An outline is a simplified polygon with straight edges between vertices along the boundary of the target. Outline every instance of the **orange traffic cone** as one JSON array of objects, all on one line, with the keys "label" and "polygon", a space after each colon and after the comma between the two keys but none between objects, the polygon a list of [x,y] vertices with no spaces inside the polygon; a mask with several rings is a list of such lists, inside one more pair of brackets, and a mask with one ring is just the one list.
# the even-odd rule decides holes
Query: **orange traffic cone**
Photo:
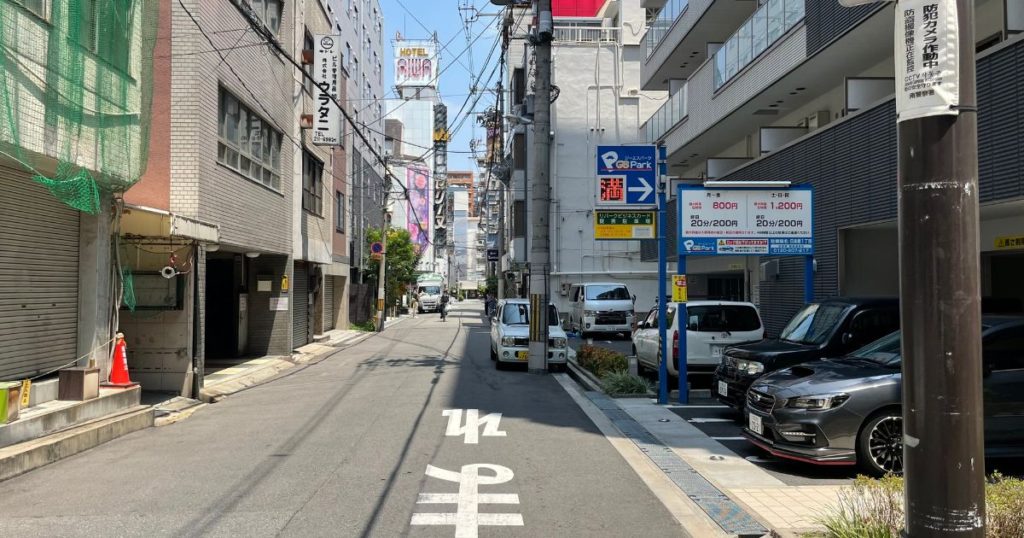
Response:
[{"label": "orange traffic cone", "polygon": [[104,387],[117,388],[128,388],[138,385],[130,381],[127,365],[127,347],[125,342],[123,333],[116,333],[115,351],[113,359],[108,383],[104,383]]}]

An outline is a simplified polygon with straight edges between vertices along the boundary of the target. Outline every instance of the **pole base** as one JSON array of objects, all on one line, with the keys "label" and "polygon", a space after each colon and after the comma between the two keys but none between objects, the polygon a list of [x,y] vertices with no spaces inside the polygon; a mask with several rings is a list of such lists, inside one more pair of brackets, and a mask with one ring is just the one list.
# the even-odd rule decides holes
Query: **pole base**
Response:
[{"label": "pole base", "polygon": [[532,368],[528,368],[528,373],[532,374],[541,375],[545,375],[549,373],[547,369]]}]

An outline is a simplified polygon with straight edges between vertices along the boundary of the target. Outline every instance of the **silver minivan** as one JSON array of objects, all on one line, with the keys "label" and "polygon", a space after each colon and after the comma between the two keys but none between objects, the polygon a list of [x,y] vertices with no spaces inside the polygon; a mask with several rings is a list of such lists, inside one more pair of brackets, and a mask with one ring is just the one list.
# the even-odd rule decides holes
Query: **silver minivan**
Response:
[{"label": "silver minivan", "polygon": [[570,287],[569,296],[571,307],[569,313],[569,328],[585,337],[589,333],[605,332],[610,333],[630,333],[633,328],[635,299],[624,284],[608,282],[577,283]]}]

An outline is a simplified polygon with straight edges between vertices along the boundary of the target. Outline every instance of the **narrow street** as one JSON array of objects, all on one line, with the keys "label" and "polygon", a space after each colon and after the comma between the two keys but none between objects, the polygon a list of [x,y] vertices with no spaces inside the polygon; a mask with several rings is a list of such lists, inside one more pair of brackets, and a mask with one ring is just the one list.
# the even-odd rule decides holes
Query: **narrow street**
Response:
[{"label": "narrow street", "polygon": [[[478,536],[510,536],[685,536],[681,527],[552,376],[530,376],[524,371],[496,371],[488,356],[488,329],[479,304],[470,302],[457,305],[444,323],[435,314],[409,319],[358,345],[205,408],[180,424],[141,431],[3,483],[5,498],[19,501],[5,504],[0,517],[1,535],[122,536]],[[447,435],[449,420],[444,410],[478,410],[482,425]],[[476,477],[457,483],[448,480],[463,470]],[[500,422],[483,420],[489,413],[501,413]]]}]

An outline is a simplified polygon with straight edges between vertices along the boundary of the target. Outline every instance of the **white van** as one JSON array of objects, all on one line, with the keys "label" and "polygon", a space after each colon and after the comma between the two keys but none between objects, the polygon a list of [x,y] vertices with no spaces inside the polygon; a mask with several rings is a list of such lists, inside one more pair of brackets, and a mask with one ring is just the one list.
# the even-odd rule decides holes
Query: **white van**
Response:
[{"label": "white van", "polygon": [[633,330],[635,297],[631,296],[626,285],[619,283],[595,282],[593,283],[581,283],[572,285],[569,292],[571,306],[569,314],[569,327],[583,336],[597,332],[615,333],[622,332],[629,333]]},{"label": "white van", "polygon": [[[712,301],[691,301],[686,304],[688,321],[686,334],[688,374],[712,374],[720,362],[725,347],[764,340],[765,332],[757,307],[748,302]],[[638,360],[639,370],[655,370],[659,368],[660,350],[658,332],[658,308],[654,307],[639,325],[633,335],[633,351]],[[668,303],[667,308],[667,338],[672,359],[667,365],[670,376],[678,376],[679,321],[676,315],[678,303]]]}]

